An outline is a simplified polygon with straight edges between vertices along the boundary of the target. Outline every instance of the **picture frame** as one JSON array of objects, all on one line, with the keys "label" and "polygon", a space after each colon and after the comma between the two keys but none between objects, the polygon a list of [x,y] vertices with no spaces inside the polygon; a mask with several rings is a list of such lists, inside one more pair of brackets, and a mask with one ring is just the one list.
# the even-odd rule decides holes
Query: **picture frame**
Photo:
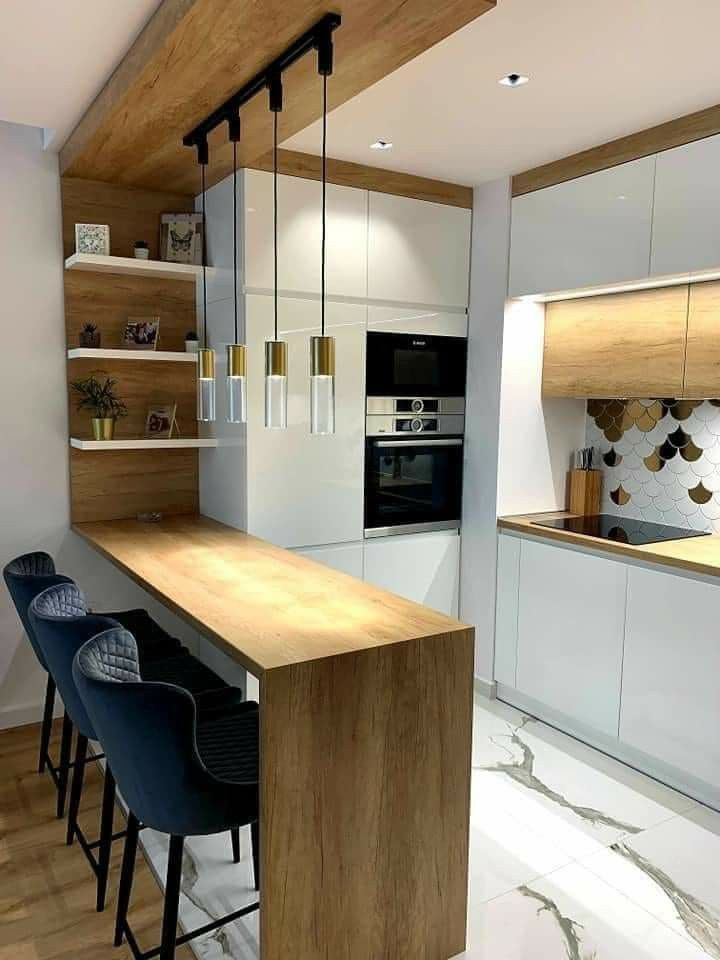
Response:
[{"label": "picture frame", "polygon": [[176,416],[177,412],[177,403],[151,402],[148,408],[145,423],[145,438],[150,439],[170,439],[177,430]]},{"label": "picture frame", "polygon": [[122,339],[121,345],[124,349],[152,351],[156,350],[160,335],[160,318],[156,316],[146,316],[142,317],[128,317]]},{"label": "picture frame", "polygon": [[76,253],[109,256],[110,252],[110,227],[106,224],[75,223],[75,243]]},{"label": "picture frame", "polygon": [[169,213],[161,215],[160,248],[160,259],[167,262],[182,263],[201,266],[203,257],[203,224],[202,213]]}]

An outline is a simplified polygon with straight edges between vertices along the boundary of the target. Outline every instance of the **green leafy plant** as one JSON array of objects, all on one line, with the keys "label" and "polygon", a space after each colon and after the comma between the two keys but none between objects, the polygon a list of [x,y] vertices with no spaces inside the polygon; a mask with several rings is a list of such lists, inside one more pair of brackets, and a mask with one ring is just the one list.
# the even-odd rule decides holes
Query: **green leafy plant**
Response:
[{"label": "green leafy plant", "polygon": [[93,417],[100,419],[125,417],[128,411],[125,403],[114,394],[117,380],[106,376],[103,384],[92,372],[89,377],[71,383],[71,387],[77,397],[77,410],[90,410]]}]

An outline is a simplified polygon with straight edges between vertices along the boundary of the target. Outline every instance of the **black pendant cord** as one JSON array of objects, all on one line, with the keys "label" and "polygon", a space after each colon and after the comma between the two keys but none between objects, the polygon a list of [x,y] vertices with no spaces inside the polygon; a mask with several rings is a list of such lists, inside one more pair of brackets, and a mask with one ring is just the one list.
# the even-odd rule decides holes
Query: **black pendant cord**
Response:
[{"label": "black pendant cord", "polygon": [[234,343],[238,344],[238,257],[237,234],[237,141],[233,141],[233,256],[234,278]]},{"label": "black pendant cord", "polygon": [[278,340],[278,110],[273,111],[273,202],[274,206],[273,211],[274,235],[274,339]]},{"label": "black pendant cord", "polygon": [[205,164],[201,162],[201,192],[202,214],[202,276],[203,298],[203,339],[204,347],[206,350],[208,346],[207,339],[207,234],[206,211],[206,187]]},{"label": "black pendant cord", "polygon": [[326,288],[326,198],[327,176],[326,172],[327,154],[327,73],[323,73],[323,103],[322,126],[322,197],[321,238],[321,335],[325,337]]}]

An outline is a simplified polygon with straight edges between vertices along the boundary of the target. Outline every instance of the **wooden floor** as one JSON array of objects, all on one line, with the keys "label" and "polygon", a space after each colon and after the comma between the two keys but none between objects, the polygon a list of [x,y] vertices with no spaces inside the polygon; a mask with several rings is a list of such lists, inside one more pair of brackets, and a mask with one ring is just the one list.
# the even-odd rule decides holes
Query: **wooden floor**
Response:
[{"label": "wooden floor", "polygon": [[[95,877],[77,844],[68,849],[64,842],[66,822],[54,818],[56,792],[49,776],[36,774],[39,726],[28,726],[0,732],[0,960],[132,960],[128,946],[112,947],[116,893],[123,842],[114,844],[107,908],[102,915],[95,912]],[[129,918],[143,949],[150,949],[159,943],[162,901],[158,885],[139,854]],[[89,838],[97,838],[103,775],[91,764],[86,777],[79,822]],[[177,950],[177,960],[189,960],[193,956],[187,947]],[[123,826],[119,808],[116,812],[116,831]],[[51,755],[57,757],[57,731]]]}]

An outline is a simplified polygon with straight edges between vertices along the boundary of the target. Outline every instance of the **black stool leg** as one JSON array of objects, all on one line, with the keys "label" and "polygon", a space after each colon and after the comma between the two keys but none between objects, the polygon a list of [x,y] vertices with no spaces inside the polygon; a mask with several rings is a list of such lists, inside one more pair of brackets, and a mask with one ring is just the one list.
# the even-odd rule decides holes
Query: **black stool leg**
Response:
[{"label": "black stool leg", "polygon": [[233,861],[236,864],[240,862],[240,837],[239,828],[236,827],[231,830]]},{"label": "black stool leg", "polygon": [[160,952],[160,960],[174,960],[177,931],[177,926],[181,880],[184,837],[172,835],[170,839],[162,933]]},{"label": "black stool leg", "polygon": [[70,797],[66,841],[67,845],[72,845],[76,830],[84,777],[85,765],[87,755],[88,739],[79,733],[76,742],[75,760]]},{"label": "black stool leg", "polygon": [[96,906],[97,912],[102,912],[105,906],[112,842],[115,794],[116,790],[114,777],[106,763],[101,817],[100,838],[98,854],[98,868]]},{"label": "black stool leg", "polygon": [[56,686],[54,680],[48,672],[41,736],[40,749],[38,772],[43,773],[45,769],[47,759],[52,728]]},{"label": "black stool leg", "polygon": [[68,780],[70,759],[72,743],[73,725],[66,711],[63,718],[61,748],[58,775],[57,818],[61,819],[64,815]]},{"label": "black stool leg", "polygon": [[127,823],[127,833],[125,842],[118,896],[114,946],[120,946],[123,940],[132,886],[137,847],[139,826],[137,818],[129,811]]},{"label": "black stool leg", "polygon": [[255,890],[260,890],[260,850],[259,827],[259,822],[256,821],[251,824],[251,839],[254,877],[255,883]]}]

